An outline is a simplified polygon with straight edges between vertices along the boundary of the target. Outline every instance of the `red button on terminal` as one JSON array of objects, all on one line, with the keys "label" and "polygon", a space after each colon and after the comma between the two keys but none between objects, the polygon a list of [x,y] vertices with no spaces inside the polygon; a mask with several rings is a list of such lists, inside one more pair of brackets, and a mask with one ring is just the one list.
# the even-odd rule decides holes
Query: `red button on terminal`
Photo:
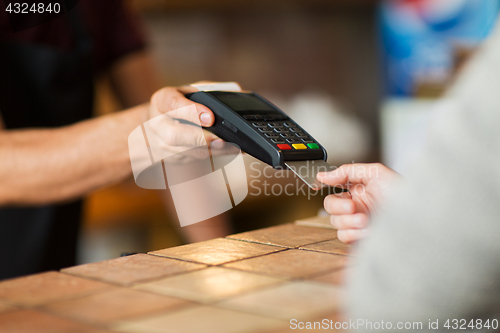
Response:
[{"label": "red button on terminal", "polygon": [[290,145],[286,144],[278,144],[277,147],[282,150],[290,150],[292,149]]}]

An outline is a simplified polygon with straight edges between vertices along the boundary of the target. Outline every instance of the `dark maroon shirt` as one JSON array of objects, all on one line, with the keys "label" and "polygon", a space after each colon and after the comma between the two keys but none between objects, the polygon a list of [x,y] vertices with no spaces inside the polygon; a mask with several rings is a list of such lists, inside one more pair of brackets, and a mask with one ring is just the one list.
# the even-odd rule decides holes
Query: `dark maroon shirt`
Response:
[{"label": "dark maroon shirt", "polygon": [[[105,70],[115,61],[119,58],[130,53],[144,48],[146,44],[143,30],[137,14],[130,9],[123,0],[80,0],[78,4],[73,10],[77,10],[84,27],[92,42],[92,59],[95,73]],[[11,30],[6,12],[2,9],[0,13],[0,40],[21,43],[33,43],[63,50],[72,50],[75,46],[75,37],[68,20],[64,15],[38,26],[15,33]]]},{"label": "dark maroon shirt", "polygon": [[[6,128],[58,127],[67,125],[90,117],[93,103],[93,75],[106,69],[119,58],[143,48],[146,44],[138,19],[122,0],[80,0],[79,4],[70,13],[38,26],[15,33],[11,30],[7,15],[0,0],[0,107]],[[57,269],[75,265],[76,246],[82,206],[80,201],[41,207],[0,207],[0,254],[9,253],[7,257],[0,257],[0,279]],[[91,57],[89,65],[88,50]],[[88,48],[88,40],[92,47]]]}]

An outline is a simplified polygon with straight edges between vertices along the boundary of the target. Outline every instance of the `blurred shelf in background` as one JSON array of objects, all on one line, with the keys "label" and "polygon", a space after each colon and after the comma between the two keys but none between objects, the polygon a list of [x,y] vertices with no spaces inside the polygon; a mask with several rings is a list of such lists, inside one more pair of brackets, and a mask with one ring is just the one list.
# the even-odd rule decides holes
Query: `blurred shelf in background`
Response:
[{"label": "blurred shelf in background", "polygon": [[167,11],[176,10],[245,10],[268,9],[281,9],[289,7],[305,7],[310,8],[319,7],[340,8],[338,7],[349,8],[373,8],[380,1],[372,0],[275,0],[271,1],[267,0],[241,0],[237,1],[231,0],[213,0],[209,1],[203,0],[131,0],[134,7],[142,11],[150,11],[163,10]]}]

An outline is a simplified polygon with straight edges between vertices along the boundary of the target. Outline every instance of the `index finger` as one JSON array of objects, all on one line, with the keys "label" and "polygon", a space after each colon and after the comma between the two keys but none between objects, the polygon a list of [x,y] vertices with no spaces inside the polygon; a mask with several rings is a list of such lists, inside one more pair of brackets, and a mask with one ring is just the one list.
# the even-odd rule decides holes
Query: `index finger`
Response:
[{"label": "index finger", "polygon": [[335,185],[351,183],[356,184],[367,184],[370,174],[370,166],[374,164],[365,164],[357,163],[355,164],[346,164],[332,171],[328,172],[321,172],[317,174],[317,179],[321,182],[333,186]]},{"label": "index finger", "polygon": [[[174,118],[186,120],[196,124],[200,124],[205,127],[209,127],[213,125],[215,118],[212,111],[207,107],[201,104],[192,101],[186,98],[182,92],[179,89],[170,87],[166,87],[156,92],[151,99],[151,105],[161,113],[167,113]],[[175,112],[176,110],[186,108],[187,112]],[[193,106],[195,107],[185,108],[189,106]]]}]

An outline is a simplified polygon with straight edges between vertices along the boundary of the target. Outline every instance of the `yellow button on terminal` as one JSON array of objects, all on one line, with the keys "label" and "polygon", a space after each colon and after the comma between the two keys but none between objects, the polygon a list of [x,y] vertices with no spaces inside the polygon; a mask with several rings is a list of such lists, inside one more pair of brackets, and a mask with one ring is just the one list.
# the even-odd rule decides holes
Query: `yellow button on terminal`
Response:
[{"label": "yellow button on terminal", "polygon": [[293,146],[292,144],[293,148],[298,150],[307,149],[307,147],[303,144],[293,144]]}]

